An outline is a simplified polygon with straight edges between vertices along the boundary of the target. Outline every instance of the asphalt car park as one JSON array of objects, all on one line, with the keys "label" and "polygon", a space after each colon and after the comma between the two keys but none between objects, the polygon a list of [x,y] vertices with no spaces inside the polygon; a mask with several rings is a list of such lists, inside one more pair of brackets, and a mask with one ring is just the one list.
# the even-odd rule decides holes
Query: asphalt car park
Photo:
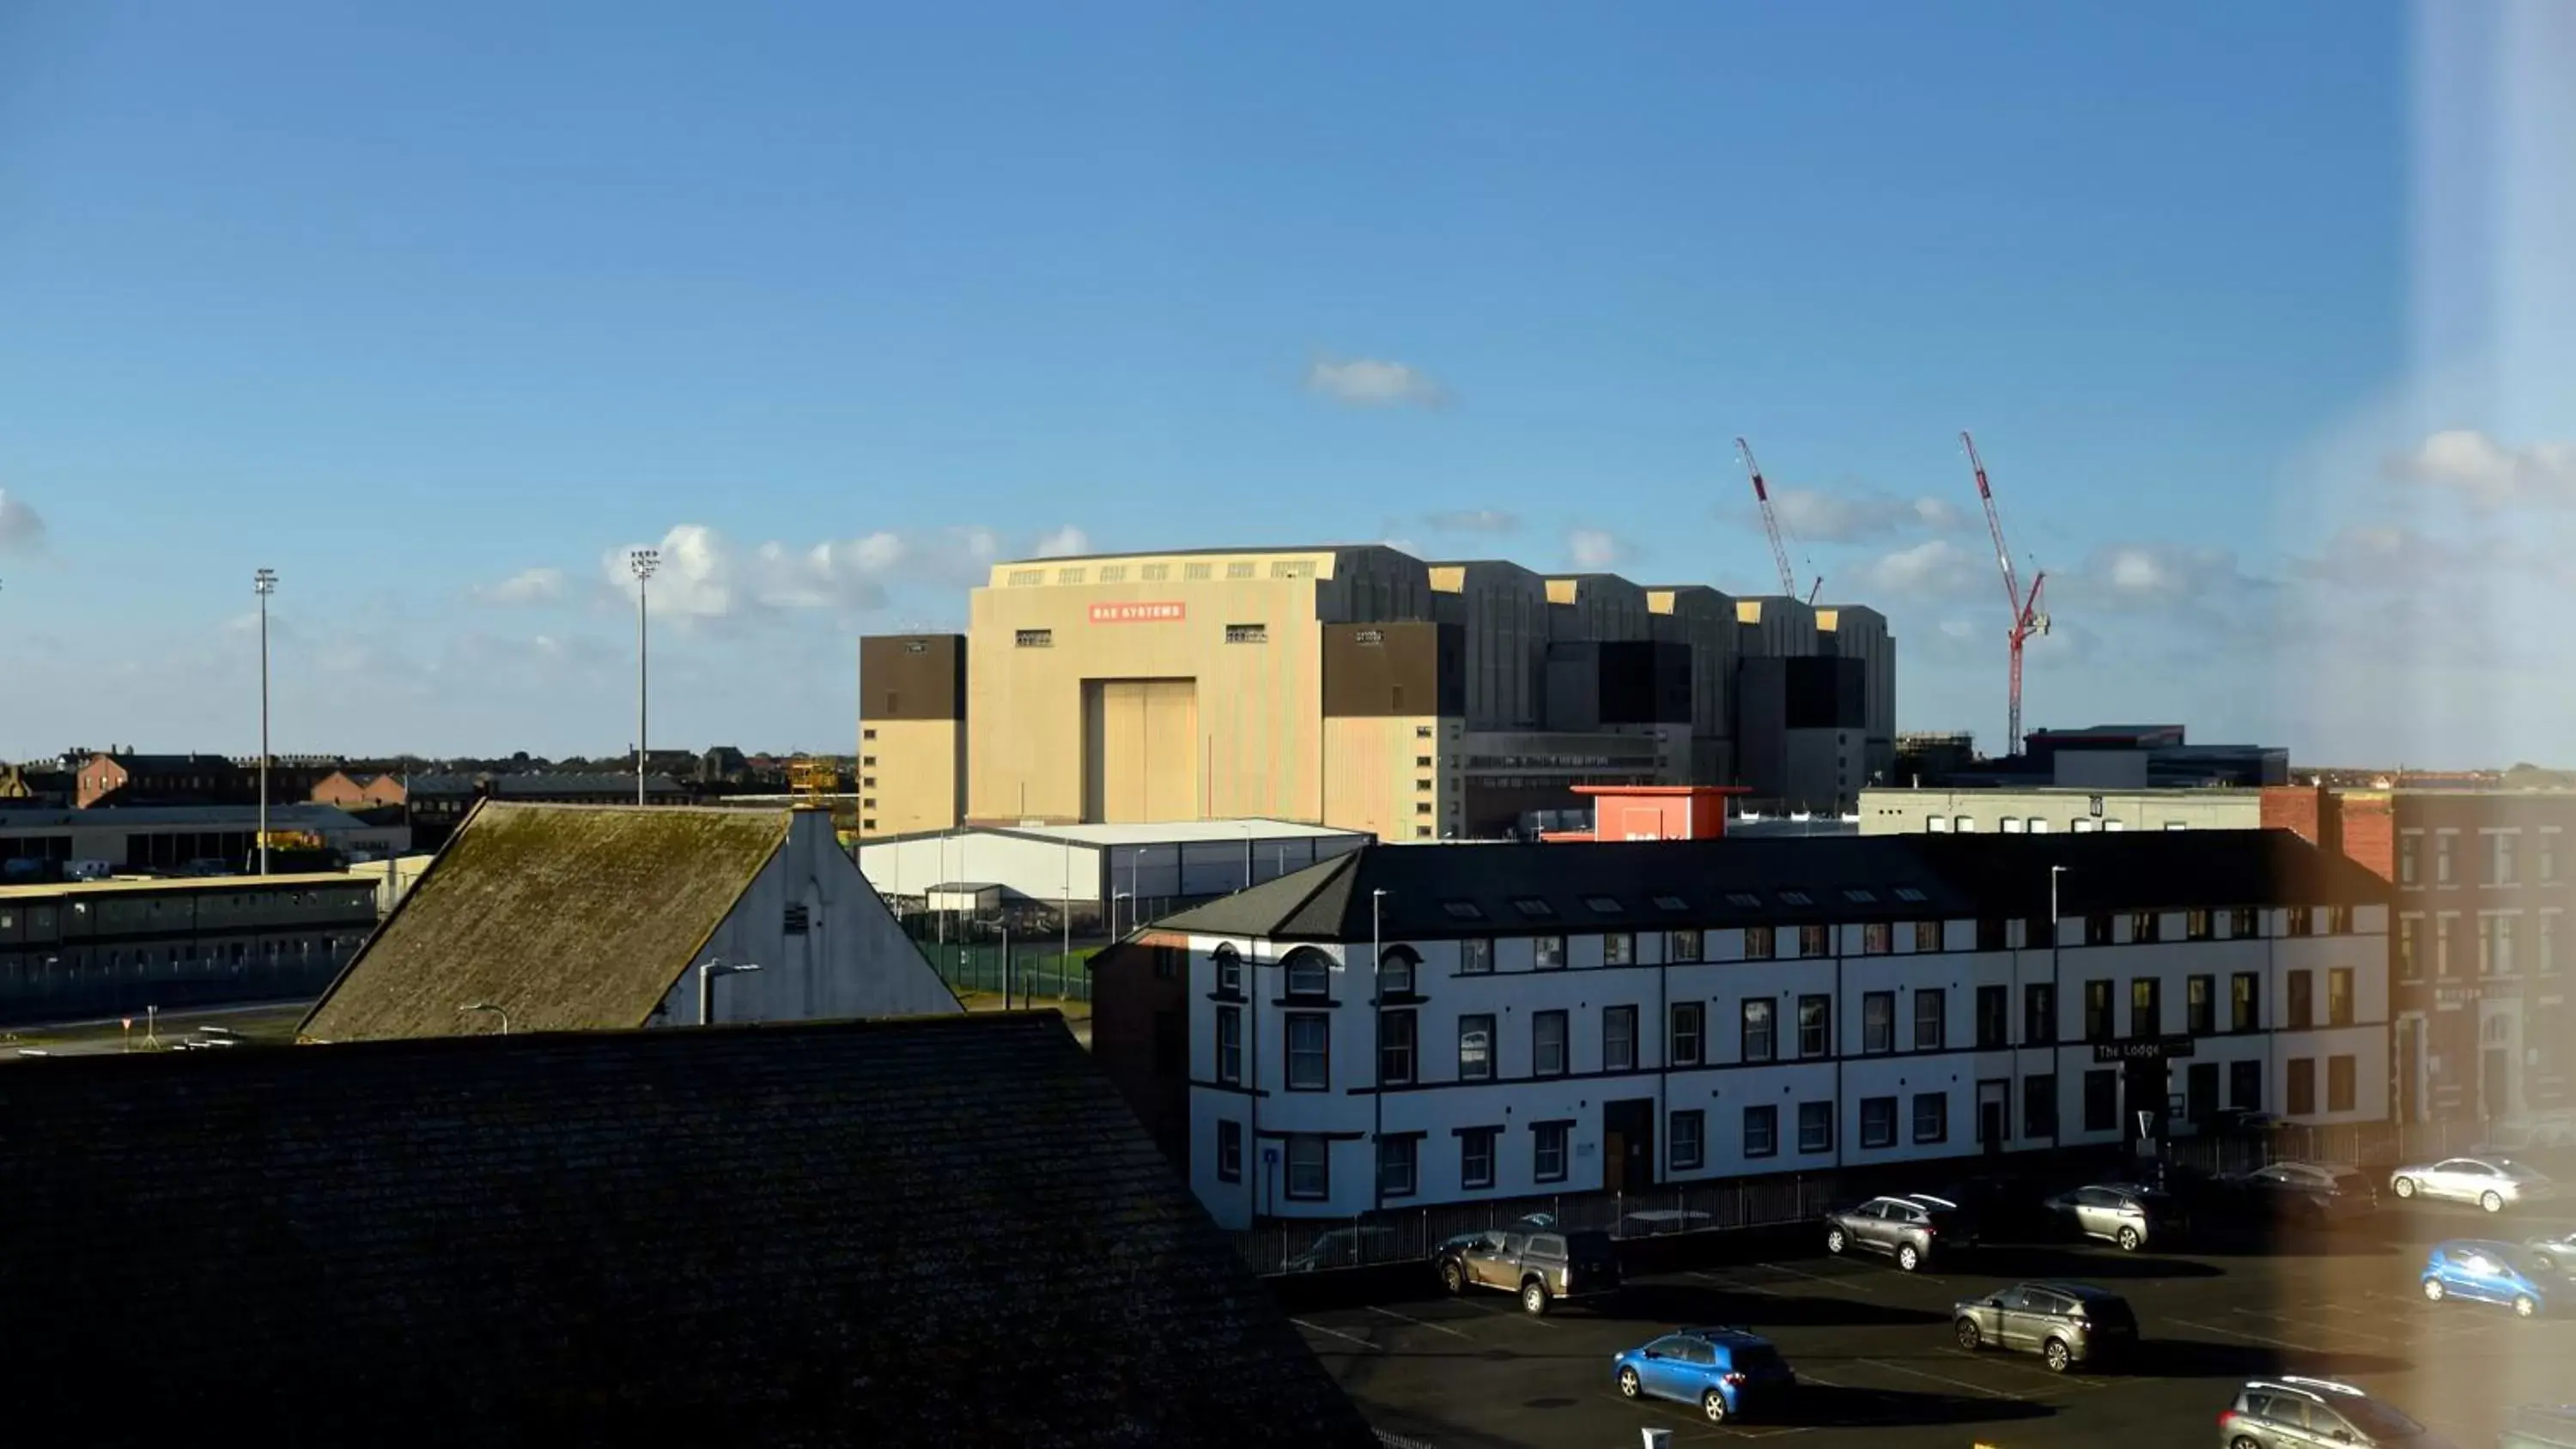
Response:
[{"label": "asphalt car park", "polygon": [[[1777,1439],[1794,1445],[1941,1446],[2216,1446],[2218,1417],[2246,1379],[2295,1373],[2353,1383],[2463,1445],[2487,1445],[2513,1405],[2575,1398],[2565,1375],[2576,1362],[2576,1310],[2525,1321],[2496,1306],[2426,1302],[2419,1285],[2428,1245],[2448,1238],[2535,1236],[2560,1221],[2412,1203],[2335,1227],[2124,1252],[2107,1244],[1998,1245],[1954,1253],[1912,1274],[1879,1259],[1829,1256],[1822,1232],[1665,1242],[1653,1271],[1634,1271],[1618,1296],[1530,1316],[1505,1294],[1443,1295],[1427,1267],[1357,1301],[1311,1290],[1289,1304],[1306,1339],[1378,1426],[1442,1449],[1636,1445],[1641,1426],[1668,1427],[1677,1446]],[[1615,1386],[1613,1357],[1678,1327],[1738,1325],[1775,1342],[1802,1384],[1791,1403],[1710,1425],[1690,1404],[1623,1400]],[[2052,1372],[2035,1354],[1961,1349],[1953,1332],[1952,1305],[2021,1281],[2086,1282],[2126,1297],[2141,1323],[2142,1342],[2131,1359]]]}]

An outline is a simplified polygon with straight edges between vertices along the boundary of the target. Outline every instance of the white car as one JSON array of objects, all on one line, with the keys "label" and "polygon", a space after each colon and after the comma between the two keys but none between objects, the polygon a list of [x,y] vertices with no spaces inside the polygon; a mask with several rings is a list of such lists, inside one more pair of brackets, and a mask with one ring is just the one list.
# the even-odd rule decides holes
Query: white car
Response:
[{"label": "white car", "polygon": [[2506,1205],[2547,1199],[2554,1195],[2554,1185],[2541,1173],[2509,1159],[2483,1159],[2460,1157],[2423,1165],[2401,1167],[2390,1176],[2391,1189],[2398,1198],[2410,1200],[2419,1196],[2475,1204],[2491,1213],[2501,1212]]}]

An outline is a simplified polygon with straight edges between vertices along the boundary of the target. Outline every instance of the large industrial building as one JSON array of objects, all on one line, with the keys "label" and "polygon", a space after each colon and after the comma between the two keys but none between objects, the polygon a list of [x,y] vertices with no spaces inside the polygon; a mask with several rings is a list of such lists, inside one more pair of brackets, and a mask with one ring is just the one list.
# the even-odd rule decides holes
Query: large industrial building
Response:
[{"label": "large industrial building", "polygon": [[1701,585],[1641,586],[1608,573],[1546,575],[1498,560],[1427,563],[1384,545],[1068,557],[999,564],[972,596],[967,634],[868,637],[861,646],[861,834],[880,837],[980,824],[1064,824],[1248,818],[1317,822],[1398,842],[1507,834],[1525,811],[1567,805],[1573,785],[1745,785],[1752,803],[1844,809],[1893,763],[1894,642],[1876,610],[1730,595]]}]

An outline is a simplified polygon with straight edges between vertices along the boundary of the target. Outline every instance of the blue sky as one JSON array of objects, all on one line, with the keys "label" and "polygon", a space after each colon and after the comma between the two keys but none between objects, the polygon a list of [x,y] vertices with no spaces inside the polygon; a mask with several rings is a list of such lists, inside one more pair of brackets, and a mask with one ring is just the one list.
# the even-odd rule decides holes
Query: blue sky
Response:
[{"label": "blue sky", "polygon": [[13,6],[0,13],[0,756],[108,742],[247,751],[257,746],[250,571],[275,566],[280,749],[608,752],[629,744],[632,611],[607,590],[614,550],[659,541],[674,558],[656,617],[656,742],[848,749],[858,632],[959,622],[978,562],[1042,549],[1396,540],[1425,553],[1611,566],[1640,579],[1775,588],[1730,439],[1751,436],[1833,598],[1884,607],[1901,638],[1900,726],[2001,732],[2004,612],[1956,430],[1977,430],[2019,551],[2062,579],[2058,634],[2033,656],[2032,723],[2150,716],[2330,754],[2393,748],[2261,687],[2267,647],[2243,626],[2368,510],[2319,476],[2407,441],[2402,423],[2355,425],[2410,373],[2409,13],[2400,5],[2335,1],[2126,9],[2058,4],[1502,7],[441,5]]}]

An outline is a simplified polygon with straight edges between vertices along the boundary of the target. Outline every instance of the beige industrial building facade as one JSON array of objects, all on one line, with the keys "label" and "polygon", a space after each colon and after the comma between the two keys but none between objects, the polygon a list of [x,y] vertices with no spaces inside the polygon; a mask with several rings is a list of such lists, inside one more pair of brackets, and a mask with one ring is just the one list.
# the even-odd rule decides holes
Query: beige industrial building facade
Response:
[{"label": "beige industrial building facade", "polygon": [[[1563,807],[1574,784],[1736,784],[1744,754],[1785,768],[1794,750],[1771,737],[1847,723],[1852,769],[1866,765],[1871,724],[1892,757],[1893,648],[1882,617],[1867,609],[1815,610],[1793,599],[1736,599],[1704,586],[1643,587],[1609,574],[1543,575],[1504,561],[1427,562],[1373,545],[1126,555],[1003,563],[972,594],[966,635],[870,636],[861,645],[861,834],[876,837],[973,823],[1101,823],[1263,817],[1369,831],[1388,841],[1489,836],[1509,829],[1524,811]],[[1760,718],[1738,719],[1741,663],[1785,650]],[[1827,773],[1809,788],[1855,796]],[[1797,783],[1780,779],[1766,793],[1786,799]],[[1835,664],[1843,639],[1856,656]]]}]

